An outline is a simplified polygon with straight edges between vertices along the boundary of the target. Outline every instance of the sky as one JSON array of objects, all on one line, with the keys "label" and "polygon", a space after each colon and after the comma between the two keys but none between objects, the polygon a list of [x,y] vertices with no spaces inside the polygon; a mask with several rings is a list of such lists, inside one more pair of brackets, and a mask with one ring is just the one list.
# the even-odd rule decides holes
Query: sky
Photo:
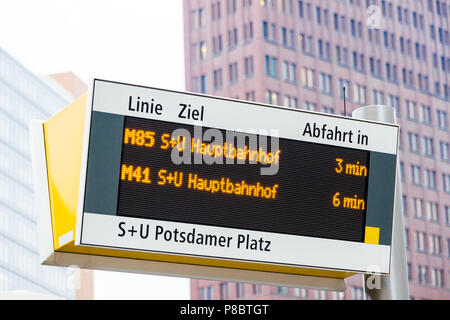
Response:
[{"label": "sky", "polygon": [[[35,74],[42,75],[72,71],[87,84],[92,77],[175,90],[184,90],[184,57],[182,0],[129,0],[123,1],[107,0],[0,0],[0,46]],[[189,299],[189,280],[182,278],[142,275],[117,272],[94,271],[94,299]]]}]

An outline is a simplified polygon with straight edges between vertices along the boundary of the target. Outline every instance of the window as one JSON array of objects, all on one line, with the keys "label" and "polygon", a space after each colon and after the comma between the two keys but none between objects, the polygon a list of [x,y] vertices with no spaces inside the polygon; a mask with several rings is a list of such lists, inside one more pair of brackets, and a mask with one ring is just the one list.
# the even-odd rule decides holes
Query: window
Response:
[{"label": "window", "polygon": [[314,298],[317,300],[326,300],[327,298],[326,291],[324,290],[314,290]]},{"label": "window", "polygon": [[214,89],[216,90],[220,90],[218,89],[222,88],[222,69],[220,68],[213,71],[213,75]]},{"label": "window", "polygon": [[325,106],[322,106],[321,112],[331,114],[335,114],[334,108],[329,107]]},{"label": "window", "polygon": [[205,43],[205,41],[201,41],[199,47],[199,56],[200,60],[205,60],[207,56],[206,57],[207,53],[206,41]]},{"label": "window", "polygon": [[296,81],[296,67],[295,63],[291,63],[287,61],[283,61],[283,80],[288,82],[295,83]]},{"label": "window", "polygon": [[253,39],[253,22],[249,22],[249,23],[244,24],[244,41],[248,41],[252,39]]},{"label": "window", "polygon": [[348,50],[347,48],[343,48],[342,53],[342,64],[344,65],[348,65]]},{"label": "window", "polygon": [[303,298],[307,298],[308,294],[308,290],[304,288],[294,288],[294,296],[297,297]]},{"label": "window", "polygon": [[207,299],[209,300],[213,300],[213,290],[212,286],[208,286],[207,289]]},{"label": "window", "polygon": [[405,228],[405,246],[408,250],[410,248],[409,229],[407,228]]},{"label": "window", "polygon": [[277,78],[277,58],[266,55],[265,58],[265,65],[266,75]]},{"label": "window", "polygon": [[384,96],[383,92],[373,89],[372,92],[373,104],[376,105],[382,105],[384,100]]},{"label": "window", "polygon": [[397,10],[398,22],[401,23],[402,23],[402,8],[399,6],[397,6]]},{"label": "window", "polygon": [[416,231],[416,242],[417,250],[421,252],[425,252],[426,251],[425,246],[425,233],[420,231]]},{"label": "window", "polygon": [[265,95],[265,97],[266,103],[276,105],[278,105],[278,92],[270,90],[266,90]]},{"label": "window", "polygon": [[[348,80],[340,79],[338,81],[338,93],[341,98],[344,98],[349,99],[350,82]],[[344,91],[345,89],[345,93],[344,95]]]},{"label": "window", "polygon": [[213,288],[210,286],[206,287],[200,288],[200,296],[202,300],[212,300],[213,298]]},{"label": "window", "polygon": [[277,286],[276,289],[276,293],[279,295],[288,295],[288,287],[281,286]]},{"label": "window", "polygon": [[415,152],[417,153],[419,152],[418,141],[418,134],[409,132],[408,135],[409,149],[411,152]]},{"label": "window", "polygon": [[222,36],[220,35],[213,37],[213,54],[216,55],[220,54],[223,48],[222,41]]},{"label": "window", "polygon": [[440,94],[440,84],[437,80],[435,83],[435,93],[438,97]]},{"label": "window", "polygon": [[358,55],[356,51],[354,51],[352,53],[353,63],[353,67],[356,71],[358,68]]},{"label": "window", "polygon": [[437,110],[437,114],[438,126],[440,129],[447,130],[448,126],[447,117],[447,112],[441,110]]},{"label": "window", "polygon": [[333,291],[332,294],[332,299],[335,300],[345,300],[345,292],[341,292]]},{"label": "window", "polygon": [[440,152],[441,160],[445,161],[449,161],[449,143],[441,141],[440,142]]},{"label": "window", "polygon": [[295,46],[295,34],[294,30],[287,30],[287,29],[283,27],[282,30],[282,45],[289,48],[294,48]]},{"label": "window", "polygon": [[200,52],[199,47],[197,43],[193,43],[191,46],[191,58],[192,62],[198,62],[200,58]]},{"label": "window", "polygon": [[433,64],[433,66],[436,70],[438,67],[438,58],[436,53],[434,53],[432,54],[433,60],[432,58]]},{"label": "window", "polygon": [[412,70],[410,70],[408,74],[408,85],[413,86],[414,86],[414,75]]},{"label": "window", "polygon": [[305,36],[304,34],[300,34],[301,43],[302,51],[309,54],[313,54],[313,40],[312,36]]},{"label": "window", "polygon": [[418,280],[419,284],[427,284],[428,282],[428,266],[418,265]]},{"label": "window", "polygon": [[[444,213],[446,221],[446,225],[449,226],[450,226],[450,206],[445,206],[444,209]],[[450,256],[450,240],[449,238],[449,242],[448,245],[449,243],[448,249],[449,247],[449,258]]]},{"label": "window", "polygon": [[298,1],[298,5],[299,9],[298,11],[299,13],[299,17],[301,18],[305,17],[304,16],[303,1]]},{"label": "window", "polygon": [[[199,24],[200,18],[199,19],[200,13],[199,15],[200,8],[199,11],[195,10],[192,10],[191,13],[191,25],[193,30],[198,29],[198,27],[201,25]],[[203,10],[202,8],[201,10]]]},{"label": "window", "polygon": [[313,103],[306,101],[304,101],[303,105],[303,109],[311,111],[315,111],[316,107],[317,106]]},{"label": "window", "polygon": [[443,275],[444,271],[443,269],[433,268],[431,275],[431,283],[434,287],[441,288],[444,286]]},{"label": "window", "polygon": [[219,20],[221,17],[221,3],[218,1],[217,3],[213,3],[211,6],[212,21]]},{"label": "window", "polygon": [[373,57],[370,57],[369,60],[370,72],[373,74],[375,74],[375,62]]},{"label": "window", "polygon": [[420,46],[418,42],[416,42],[415,45],[415,51],[416,59],[419,60],[420,60]]},{"label": "window", "polygon": [[415,165],[411,165],[410,170],[411,168],[411,173],[412,183],[418,186],[420,186],[421,185],[420,172],[421,171],[420,166]]},{"label": "window", "polygon": [[429,189],[435,189],[436,187],[436,172],[435,170],[427,169],[427,167],[424,171],[425,186]]},{"label": "window", "polygon": [[317,42],[318,49],[318,53],[319,57],[324,58],[325,54],[324,56],[324,49],[323,40],[319,39]]},{"label": "window", "polygon": [[301,77],[302,85],[305,87],[310,88],[314,88],[314,70],[306,67],[302,67],[301,70]]},{"label": "window", "polygon": [[420,198],[415,198],[413,199],[414,211],[415,217],[421,219],[423,218],[423,200]]},{"label": "window", "polygon": [[431,254],[440,255],[441,253],[441,237],[437,235],[430,235],[429,238],[429,251]]},{"label": "window", "polygon": [[284,106],[292,108],[297,108],[298,106],[298,99],[296,97],[288,96],[290,95],[285,95],[284,102]]},{"label": "window", "polygon": [[424,45],[422,45],[422,60],[426,62],[427,60],[427,53],[426,46]]},{"label": "window", "polygon": [[287,29],[284,27],[283,26],[281,30],[282,32],[282,37],[281,35],[282,40],[282,44],[283,46],[287,46],[288,37],[287,36]]},{"label": "window", "polygon": [[321,9],[320,7],[316,7],[316,21],[318,25],[321,25]]},{"label": "window", "polygon": [[246,92],[245,96],[247,97],[245,99],[248,101],[256,101],[255,95],[255,91],[248,91],[250,92]]},{"label": "window", "polygon": [[224,283],[220,283],[220,298],[223,300],[228,300],[229,298],[228,287],[228,283],[226,282],[222,282]]},{"label": "window", "polygon": [[363,104],[367,103],[366,102],[366,87],[362,85],[356,84],[354,85],[353,96],[353,100],[358,103]]},{"label": "window", "polygon": [[243,283],[236,283],[236,297],[239,298],[244,298],[245,296],[245,284]]},{"label": "window", "polygon": [[262,286],[258,284],[253,284],[252,287],[253,291],[253,295],[257,296],[262,294]]},{"label": "window", "polygon": [[228,14],[232,14],[236,12],[237,7],[236,4],[236,0],[227,0],[227,12]]},{"label": "window", "polygon": [[419,115],[419,119],[421,123],[428,125],[431,125],[431,106],[421,105],[421,111]]},{"label": "window", "polygon": [[202,93],[206,93],[206,76],[204,75],[199,76],[201,77],[195,77],[193,78],[194,88],[193,87],[194,92]]},{"label": "window", "polygon": [[328,74],[322,73],[320,73],[319,78],[319,88],[322,93],[331,94],[331,86],[332,76]]},{"label": "window", "polygon": [[344,34],[346,31],[346,20],[345,16],[341,16],[340,21],[341,26],[341,30]]},{"label": "window", "polygon": [[355,300],[362,300],[364,299],[364,295],[363,288],[359,287],[352,287],[352,299]]},{"label": "window", "polygon": [[201,300],[207,300],[207,289],[205,288],[200,288],[200,296]]},{"label": "window", "polygon": [[416,103],[412,102],[413,101],[406,100],[406,104],[407,118],[410,120],[416,120]]},{"label": "window", "polygon": [[389,106],[393,107],[396,111],[396,115],[398,116],[400,115],[399,108],[400,104],[400,100],[398,96],[396,96],[389,94],[388,97],[388,102],[387,102]]},{"label": "window", "polygon": [[443,191],[446,193],[450,193],[450,174],[446,174],[444,173],[442,174],[443,186]]},{"label": "window", "polygon": [[254,72],[253,61],[253,56],[249,56],[251,57],[247,57],[244,59],[245,71],[245,75],[247,78],[251,78],[252,77]]},{"label": "window", "polygon": [[425,208],[427,219],[432,222],[439,222],[438,204],[436,202],[428,201],[427,200]]},{"label": "window", "polygon": [[404,164],[404,162],[402,161],[400,161],[400,173],[401,181],[404,182],[405,180]]},{"label": "window", "polygon": [[235,29],[228,30],[228,47],[233,48],[237,46],[238,42],[238,33],[237,28],[233,28]]},{"label": "window", "polygon": [[399,38],[400,45],[400,49],[402,54],[406,53],[405,52],[404,42],[404,38],[402,37]]},{"label": "window", "polygon": [[268,40],[268,25],[266,21],[261,22],[263,23],[263,35],[264,39]]},{"label": "window", "polygon": [[234,83],[237,82],[238,78],[238,63],[236,62],[229,64],[228,68],[229,70],[229,81],[230,83]]},{"label": "window", "polygon": [[263,33],[264,39],[269,41],[273,41],[277,40],[275,38],[276,28],[275,24],[270,24],[265,21],[263,21]]},{"label": "window", "polygon": [[350,31],[352,36],[355,37],[356,35],[356,28],[355,21],[354,19],[350,19]]},{"label": "window", "polygon": [[433,139],[434,138],[423,136],[422,139],[422,144],[423,154],[426,156],[430,157],[434,157],[434,149],[433,144],[434,146]]}]

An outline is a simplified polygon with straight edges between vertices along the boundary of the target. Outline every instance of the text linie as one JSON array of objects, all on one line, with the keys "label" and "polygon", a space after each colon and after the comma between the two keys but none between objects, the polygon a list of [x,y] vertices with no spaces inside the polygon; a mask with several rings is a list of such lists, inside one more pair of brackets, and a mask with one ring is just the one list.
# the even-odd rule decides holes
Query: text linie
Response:
[{"label": "text linie", "polygon": [[137,112],[153,114],[161,115],[162,113],[163,107],[160,103],[155,103],[153,98],[149,101],[144,101],[143,99],[142,101],[140,97],[137,97],[135,102],[134,103],[133,98],[130,94],[129,99],[128,110],[130,111]]}]

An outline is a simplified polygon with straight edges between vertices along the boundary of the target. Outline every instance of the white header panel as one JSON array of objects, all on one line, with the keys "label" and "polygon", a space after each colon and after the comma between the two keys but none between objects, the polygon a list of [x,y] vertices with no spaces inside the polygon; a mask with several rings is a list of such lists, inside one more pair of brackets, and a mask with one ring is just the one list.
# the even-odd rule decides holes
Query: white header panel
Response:
[{"label": "white header panel", "polygon": [[229,130],[258,133],[262,130],[267,130],[268,135],[273,135],[277,132],[279,137],[290,139],[392,154],[397,154],[397,144],[398,126],[394,125],[294,109],[260,104],[224,98],[188,93],[178,92],[95,79],[93,93],[93,111],[97,111],[130,116]]}]

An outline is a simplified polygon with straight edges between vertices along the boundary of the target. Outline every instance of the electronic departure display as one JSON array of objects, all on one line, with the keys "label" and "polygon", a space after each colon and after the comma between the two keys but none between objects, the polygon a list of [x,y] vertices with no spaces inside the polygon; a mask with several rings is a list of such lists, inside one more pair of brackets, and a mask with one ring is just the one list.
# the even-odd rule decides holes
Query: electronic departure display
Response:
[{"label": "electronic departure display", "polygon": [[241,101],[151,88],[94,79],[91,89],[91,107],[88,111],[85,144],[85,171],[82,175],[77,238],[78,245],[99,246],[238,261],[365,272],[375,265],[380,273],[389,273],[390,252],[397,153],[397,126]]},{"label": "electronic departure display", "polygon": [[[194,127],[172,123],[125,116],[117,215],[245,229],[326,238],[364,242],[364,238],[369,164],[369,152],[308,142],[280,139],[278,148],[274,150],[268,146],[255,145],[252,149],[248,141],[271,141],[266,137],[236,133],[237,137],[230,141],[217,144],[194,137]],[[195,155],[207,155],[221,164],[174,164],[170,158],[173,151],[188,154],[188,163],[194,163]],[[279,167],[275,175],[261,175],[260,168],[269,164]],[[190,135],[171,138],[171,133],[180,128],[185,129]],[[248,140],[243,146],[237,147],[239,138]],[[219,130],[223,137],[227,136],[226,130]]]}]

